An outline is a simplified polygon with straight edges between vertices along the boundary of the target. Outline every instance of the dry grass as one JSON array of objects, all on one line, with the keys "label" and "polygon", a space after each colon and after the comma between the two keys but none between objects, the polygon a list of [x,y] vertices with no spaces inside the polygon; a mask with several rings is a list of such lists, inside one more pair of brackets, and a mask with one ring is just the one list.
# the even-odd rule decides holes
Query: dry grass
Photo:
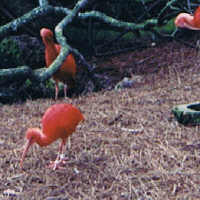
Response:
[{"label": "dry grass", "polygon": [[[19,161],[21,154],[21,149],[24,143],[24,133],[28,127],[38,127],[44,111],[56,101],[49,99],[39,99],[35,101],[28,101],[24,104],[6,105],[0,107],[0,152],[0,177],[1,181],[0,192],[0,199],[8,199],[65,200],[103,200],[130,200],[135,199],[139,200],[164,199],[199,199],[200,169],[200,133],[199,126],[186,127],[177,123],[171,113],[171,108],[175,105],[199,100],[200,92],[199,84],[200,80],[199,76],[200,70],[198,59],[198,54],[193,50],[173,43],[161,48],[148,50],[138,53],[133,53],[119,56],[119,65],[121,59],[128,56],[127,62],[138,62],[142,59],[150,57],[140,65],[145,72],[145,69],[159,68],[158,72],[144,75],[142,84],[135,85],[132,89],[120,91],[106,91],[74,99],[60,99],[55,103],[67,102],[72,103],[81,109],[86,119],[77,129],[76,133],[72,135],[66,152],[67,160],[64,170],[53,171],[45,167],[50,161],[56,158],[58,141],[43,149],[35,145],[29,153],[24,163],[25,172],[19,169]],[[157,57],[156,51],[162,55]],[[10,190],[10,196],[5,194]]]}]

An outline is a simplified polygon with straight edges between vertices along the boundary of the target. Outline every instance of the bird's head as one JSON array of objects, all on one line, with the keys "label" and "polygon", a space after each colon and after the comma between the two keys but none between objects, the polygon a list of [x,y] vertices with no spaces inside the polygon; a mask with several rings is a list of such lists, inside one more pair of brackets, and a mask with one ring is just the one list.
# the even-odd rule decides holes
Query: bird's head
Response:
[{"label": "bird's head", "polygon": [[53,40],[53,33],[50,29],[44,28],[43,27],[40,31],[40,36],[41,36],[43,41],[45,44],[49,42],[52,42]]},{"label": "bird's head", "polygon": [[187,23],[188,19],[191,20],[193,19],[193,16],[189,15],[191,14],[185,13],[180,13],[176,18],[174,22],[176,27],[185,28],[187,27]]},{"label": "bird's head", "polygon": [[174,22],[175,26],[181,28],[185,28],[193,30],[199,30],[199,29],[195,24],[194,16],[191,15],[187,13],[180,13],[176,18]]},{"label": "bird's head", "polygon": [[20,161],[20,166],[22,169],[23,163],[23,162],[28,151],[32,144],[33,145],[34,143],[38,143],[38,145],[40,140],[41,134],[41,130],[37,128],[29,128],[26,133],[26,137],[27,141],[24,147],[23,153]]}]

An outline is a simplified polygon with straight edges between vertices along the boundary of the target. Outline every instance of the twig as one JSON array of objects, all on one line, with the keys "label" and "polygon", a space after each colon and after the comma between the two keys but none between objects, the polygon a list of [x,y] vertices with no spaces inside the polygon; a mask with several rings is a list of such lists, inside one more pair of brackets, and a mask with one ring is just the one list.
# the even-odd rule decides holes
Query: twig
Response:
[{"label": "twig", "polygon": [[124,131],[129,132],[133,134],[135,134],[143,132],[144,128],[143,127],[139,129],[132,129],[121,127],[121,130]]},{"label": "twig", "polygon": [[190,0],[187,0],[187,4],[189,9],[190,14],[191,12],[191,5]]},{"label": "twig", "polygon": [[[2,2],[1,1],[0,11],[4,14],[6,18],[11,19],[9,21],[15,20],[16,19],[16,15],[13,14],[7,7],[7,5]],[[28,31],[26,32],[28,33],[32,36],[35,36],[36,35],[32,29],[27,26],[26,27],[25,25],[24,30]]]},{"label": "twig", "polygon": [[161,9],[161,11],[158,16],[159,17],[162,15],[165,10],[169,7],[175,10],[178,10],[178,8],[172,6],[172,4],[176,2],[178,0],[172,0],[168,2],[167,3],[165,7]]}]

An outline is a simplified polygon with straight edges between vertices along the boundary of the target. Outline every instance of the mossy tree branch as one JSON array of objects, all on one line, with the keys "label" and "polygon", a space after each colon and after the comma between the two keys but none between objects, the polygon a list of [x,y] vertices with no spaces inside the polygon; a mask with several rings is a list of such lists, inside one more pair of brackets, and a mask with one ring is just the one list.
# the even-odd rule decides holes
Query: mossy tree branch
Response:
[{"label": "mossy tree branch", "polygon": [[12,35],[19,32],[19,30],[25,27],[30,24],[36,20],[46,16],[53,15],[60,15],[65,16],[61,22],[56,26],[55,31],[57,41],[61,45],[61,49],[60,53],[50,67],[45,70],[41,70],[39,73],[37,70],[33,70],[27,66],[6,70],[0,70],[0,84],[4,84],[7,82],[4,80],[10,80],[14,81],[19,77],[24,80],[28,78],[37,82],[43,82],[50,78],[61,66],[65,59],[68,54],[71,53],[78,57],[88,73],[89,73],[92,81],[98,88],[95,78],[92,73],[93,67],[89,65],[82,54],[77,50],[68,45],[67,41],[63,34],[63,29],[67,26],[72,22],[75,17],[81,20],[90,19],[97,20],[106,24],[110,27],[113,27],[119,30],[134,31],[148,28],[157,25],[157,19],[151,19],[147,20],[142,23],[138,24],[129,22],[124,22],[111,17],[103,13],[97,11],[79,12],[89,3],[89,0],[80,0],[76,3],[75,8],[71,10],[67,8],[59,7],[54,7],[49,4],[48,0],[38,0],[40,6],[22,16],[12,21],[7,24],[0,27],[0,40],[7,36]]},{"label": "mossy tree branch", "polygon": [[67,43],[66,39],[63,35],[63,28],[72,22],[73,18],[77,17],[84,20],[84,19],[91,18],[97,19],[113,27],[120,29],[133,31],[135,30],[144,29],[149,26],[153,26],[157,25],[157,20],[155,19],[148,20],[143,23],[139,24],[132,23],[128,22],[124,22],[117,20],[102,13],[97,11],[86,12],[84,13],[80,13],[80,10],[85,7],[89,0],[79,0],[75,6],[73,10],[65,8],[59,7],[55,7],[48,5],[48,0],[39,0],[39,3],[41,6],[34,9],[21,17],[16,19],[9,23],[1,27],[0,28],[0,40],[6,36],[16,33],[20,29],[27,25],[27,24],[31,24],[34,20],[38,19],[42,16],[47,16],[50,14],[65,14],[66,16],[55,28],[56,35],[57,41],[62,45],[61,51],[58,57],[46,71],[39,75],[38,80],[44,81],[51,77],[59,68],[62,64],[67,55],[71,52],[75,53],[81,60],[83,64],[87,67],[88,71],[92,71],[92,68],[86,61],[82,55],[76,50],[71,48]]},{"label": "mossy tree branch", "polygon": [[15,34],[16,33],[22,28],[43,16],[48,16],[49,14],[53,14],[55,11],[54,7],[50,6],[46,6],[42,7],[37,7],[31,11],[20,17],[8,23],[7,24],[0,27],[0,39],[1,41],[4,37]]},{"label": "mossy tree branch", "polygon": [[65,28],[68,24],[72,22],[73,18],[76,17],[76,16],[81,9],[87,4],[89,0],[79,0],[74,8],[70,14],[68,15],[57,25],[55,29],[56,37],[57,40],[61,46],[61,50],[60,53],[55,60],[45,72],[41,74],[41,80],[44,81],[48,79],[50,77],[59,69],[66,58],[70,52],[71,48],[67,43],[66,40],[65,36],[63,34],[63,28]]},{"label": "mossy tree branch", "polygon": [[[0,40],[7,36],[17,33],[17,31],[27,25],[32,23],[33,21],[38,19],[43,16],[46,16],[54,14],[61,14],[70,15],[72,12],[72,10],[66,8],[60,7],[54,7],[50,5],[46,6],[38,7],[29,12],[22,16],[0,27]],[[132,23],[128,22],[122,22],[97,11],[92,11],[84,13],[79,13],[77,16],[78,18],[83,19],[90,18],[94,18],[106,23],[111,26],[120,29],[133,31],[135,30],[139,30],[147,28],[149,26],[156,26],[157,24],[157,20],[155,19],[151,19],[139,24]]]},{"label": "mossy tree branch", "polygon": [[27,66],[23,66],[21,67],[9,69],[4,69],[0,70],[0,85],[4,85],[9,83],[13,81],[17,81],[18,79],[23,80],[27,79],[27,78],[32,72],[31,68]]},{"label": "mossy tree branch", "polygon": [[81,17],[83,19],[90,18],[94,18],[99,20],[109,25],[110,26],[123,30],[133,31],[140,30],[144,29],[151,26],[156,26],[157,24],[157,19],[150,19],[145,21],[145,22],[138,24],[127,22],[120,21],[114,18],[108,16],[103,13],[96,11],[89,11],[91,12],[86,12],[82,14],[83,13],[79,13],[79,17]]}]

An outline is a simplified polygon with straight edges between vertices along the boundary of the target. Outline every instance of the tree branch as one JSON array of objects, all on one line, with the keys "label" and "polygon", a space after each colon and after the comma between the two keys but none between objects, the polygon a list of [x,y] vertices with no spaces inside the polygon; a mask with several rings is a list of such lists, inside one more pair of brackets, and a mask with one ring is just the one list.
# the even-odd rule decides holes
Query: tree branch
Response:
[{"label": "tree branch", "polygon": [[46,80],[50,77],[59,69],[66,58],[69,54],[71,49],[71,47],[67,44],[65,36],[63,34],[63,28],[65,28],[73,19],[82,8],[87,4],[88,0],[79,0],[70,14],[63,19],[55,28],[56,38],[58,42],[61,46],[61,50],[59,54],[55,60],[47,69],[44,73],[42,73],[40,77],[41,81],[45,81]]},{"label": "tree branch", "polygon": [[178,0],[172,0],[168,2],[167,3],[161,10],[158,16],[158,18],[163,14],[166,9],[170,7],[171,8],[175,10],[179,10],[177,8],[172,6],[172,4],[176,2]]},{"label": "tree branch", "polygon": [[31,23],[35,20],[36,20],[42,16],[46,15],[47,16],[49,14],[53,14],[55,11],[54,7],[50,6],[47,6],[43,7],[38,7],[29,12],[22,16],[8,23],[7,24],[0,27],[0,39],[1,41],[4,37],[15,34],[16,33],[22,28]]},{"label": "tree branch", "polygon": [[41,6],[45,6],[49,5],[49,4],[48,0],[39,0],[39,5]]},{"label": "tree branch", "polygon": [[45,68],[38,69],[36,70],[32,70],[32,68],[28,66],[20,66],[20,67],[8,69],[1,69],[0,72],[0,86],[2,86],[6,84],[11,84],[9,83],[20,81],[25,82],[28,78],[33,81],[38,82],[39,80],[38,78],[40,73],[46,70],[45,69]]},{"label": "tree branch", "polygon": [[[58,7],[54,7],[49,5],[45,5],[47,6],[38,7],[29,12],[22,16],[12,21],[7,24],[0,27],[0,40],[9,35],[11,35],[15,33],[20,29],[36,20],[42,16],[47,16],[50,14],[59,14],[72,15],[72,18],[71,17],[67,19],[69,20],[71,18],[70,22],[64,22],[67,24],[71,22],[73,15],[72,10],[66,8]],[[90,11],[92,12],[88,12],[82,13],[74,12],[77,17],[81,19],[92,18],[98,19],[99,20],[113,27],[115,27],[119,29],[128,30],[132,31],[137,30],[145,29],[148,26],[156,26],[157,24],[157,20],[155,19],[151,19],[139,24],[132,23],[128,22],[122,22],[97,11]],[[85,2],[88,2],[85,0],[83,5],[84,7]],[[76,4],[80,5],[78,3],[83,1],[80,1]],[[77,9],[75,5],[75,8]],[[82,8],[81,6],[80,9]]]},{"label": "tree branch", "polygon": [[[23,66],[21,67],[9,69],[1,69],[0,72],[0,85],[6,84],[11,82],[12,81],[16,81],[17,79],[24,80],[22,79],[27,79],[27,75],[28,77],[31,71],[31,69],[30,68],[26,66]],[[20,73],[20,78],[19,76]]]},{"label": "tree branch", "polygon": [[[21,73],[23,78],[24,77],[32,79],[43,82],[48,79],[60,68],[66,57],[71,52],[78,56],[84,66],[86,66],[87,72],[92,74],[93,67],[88,64],[84,57],[80,54],[78,50],[70,47],[67,43],[67,41],[63,34],[63,29],[69,24],[70,24],[75,17],[82,19],[93,18],[120,30],[132,31],[139,30],[147,28],[151,26],[157,26],[157,19],[151,19],[139,24],[128,22],[124,22],[113,18],[102,13],[97,11],[93,11],[82,13],[79,11],[84,8],[88,4],[89,0],[79,0],[75,6],[73,10],[61,7],[54,7],[48,4],[48,0],[39,0],[39,4],[40,6],[36,8],[22,16],[0,27],[0,40],[9,35],[15,34],[21,29],[43,16],[54,15],[65,15],[62,21],[56,26],[55,31],[56,38],[58,42],[61,46],[61,50],[60,53],[52,64],[46,70],[39,73],[30,69],[30,68],[25,66],[24,68],[15,69],[14,68],[12,72],[14,77]],[[90,77],[93,82],[96,83],[95,77],[92,75]],[[0,84],[1,82],[1,76],[5,75],[5,71],[0,71],[3,74],[0,74]]]}]

